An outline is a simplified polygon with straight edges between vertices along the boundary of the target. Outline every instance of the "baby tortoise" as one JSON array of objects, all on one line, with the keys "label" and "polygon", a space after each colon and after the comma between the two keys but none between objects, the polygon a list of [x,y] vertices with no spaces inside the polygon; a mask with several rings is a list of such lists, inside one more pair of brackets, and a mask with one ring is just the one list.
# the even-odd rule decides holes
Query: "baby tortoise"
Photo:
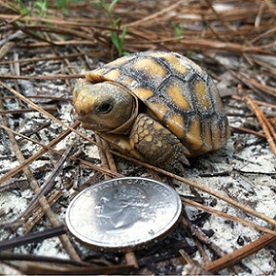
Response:
[{"label": "baby tortoise", "polygon": [[148,51],[125,56],[107,64],[100,68],[86,73],[86,80],[78,80],[73,93],[73,103],[83,127],[94,131],[118,150],[127,155],[169,170],[177,169],[183,171],[183,163],[189,165],[188,157],[200,155],[221,148],[226,142],[230,134],[227,117],[223,112],[220,96],[210,76],[196,64],[187,58],[177,53],[156,51]]}]

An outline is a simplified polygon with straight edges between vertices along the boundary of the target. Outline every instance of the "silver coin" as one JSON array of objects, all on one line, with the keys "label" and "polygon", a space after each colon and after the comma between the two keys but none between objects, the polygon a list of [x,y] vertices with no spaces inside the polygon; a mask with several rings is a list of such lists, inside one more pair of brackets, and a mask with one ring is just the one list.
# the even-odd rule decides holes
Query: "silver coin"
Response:
[{"label": "silver coin", "polygon": [[121,251],[148,246],[150,242],[155,242],[169,234],[179,220],[182,207],[181,201],[176,191],[168,185],[151,179],[134,177],[127,177],[125,178],[113,179],[96,184],[84,190],[74,198],[67,209],[66,218],[66,223],[69,230],[76,238],[89,245],[102,249],[108,250]]}]

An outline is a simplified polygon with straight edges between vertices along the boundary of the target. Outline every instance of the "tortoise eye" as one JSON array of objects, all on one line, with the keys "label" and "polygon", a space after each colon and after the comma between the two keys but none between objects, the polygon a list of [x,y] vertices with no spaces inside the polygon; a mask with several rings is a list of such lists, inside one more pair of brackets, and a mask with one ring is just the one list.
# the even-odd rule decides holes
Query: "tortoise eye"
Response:
[{"label": "tortoise eye", "polygon": [[113,103],[111,102],[105,102],[101,104],[97,107],[97,109],[98,113],[103,114],[108,114],[113,108]]}]

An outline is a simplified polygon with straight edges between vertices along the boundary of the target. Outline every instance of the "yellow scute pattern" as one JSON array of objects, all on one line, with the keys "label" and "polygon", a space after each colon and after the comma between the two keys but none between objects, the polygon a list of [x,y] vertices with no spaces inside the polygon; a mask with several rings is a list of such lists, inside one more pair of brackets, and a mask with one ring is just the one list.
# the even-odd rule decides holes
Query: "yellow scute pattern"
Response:
[{"label": "yellow scute pattern", "polygon": [[190,146],[191,149],[193,150],[197,150],[201,148],[203,143],[201,137],[201,131],[200,122],[200,118],[194,118],[191,122],[190,126],[189,131],[187,134],[188,141],[191,143]]},{"label": "yellow scute pattern", "polygon": [[166,105],[162,103],[154,102],[155,103],[151,103],[150,108],[158,118],[160,120],[162,120],[166,114],[168,110],[167,106]]},{"label": "yellow scute pattern", "polygon": [[205,146],[203,150],[205,152],[207,152],[211,150],[212,148],[212,136],[210,127],[209,122],[205,122],[204,125],[204,146]]},{"label": "yellow scute pattern", "polygon": [[185,133],[184,126],[184,122],[183,117],[179,114],[173,114],[167,119],[166,124],[169,129],[172,132],[180,139],[184,137]]},{"label": "yellow scute pattern", "polygon": [[196,99],[197,97],[197,102],[200,107],[206,109],[210,109],[210,104],[208,95],[206,89],[205,85],[201,80],[197,80],[195,83],[195,88],[194,88]]},{"label": "yellow scute pattern", "polygon": [[213,147],[215,150],[220,148],[221,146],[221,136],[220,138],[221,133],[218,125],[217,124],[213,124],[212,126],[213,142]]},{"label": "yellow scute pattern", "polygon": [[172,68],[180,74],[183,75],[187,72],[187,68],[181,64],[178,58],[172,55],[168,55],[164,56],[164,59],[169,63]]},{"label": "yellow scute pattern", "polygon": [[170,98],[176,106],[183,110],[186,110],[190,109],[190,105],[189,104],[185,98],[181,90],[178,86],[174,85],[171,85],[166,88],[167,92]]},{"label": "yellow scute pattern", "polygon": [[145,100],[153,96],[153,92],[152,90],[140,87],[138,89],[137,87],[134,91],[134,92],[138,97],[139,99],[144,100]]},{"label": "yellow scute pattern", "polygon": [[162,66],[152,59],[146,58],[144,58],[137,61],[133,64],[133,68],[144,72],[150,77],[153,79],[157,77],[163,78],[165,77],[167,73],[166,71]]},{"label": "yellow scute pattern", "polygon": [[120,71],[118,70],[111,70],[111,71],[105,74],[104,73],[104,78],[108,80],[112,80],[114,81],[118,80],[118,79],[120,75]]}]

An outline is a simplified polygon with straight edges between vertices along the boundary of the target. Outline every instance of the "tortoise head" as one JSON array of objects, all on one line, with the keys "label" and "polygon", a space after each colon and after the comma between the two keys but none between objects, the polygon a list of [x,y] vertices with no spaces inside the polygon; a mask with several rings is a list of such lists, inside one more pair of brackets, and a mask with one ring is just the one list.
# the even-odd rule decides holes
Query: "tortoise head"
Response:
[{"label": "tortoise head", "polygon": [[102,132],[118,134],[126,134],[128,131],[135,117],[135,111],[137,108],[137,101],[133,95],[129,91],[129,90],[118,84],[113,82],[107,81],[94,84],[80,78],[76,85],[73,94],[73,103],[79,119],[81,121],[84,128],[91,129],[97,132]]}]

